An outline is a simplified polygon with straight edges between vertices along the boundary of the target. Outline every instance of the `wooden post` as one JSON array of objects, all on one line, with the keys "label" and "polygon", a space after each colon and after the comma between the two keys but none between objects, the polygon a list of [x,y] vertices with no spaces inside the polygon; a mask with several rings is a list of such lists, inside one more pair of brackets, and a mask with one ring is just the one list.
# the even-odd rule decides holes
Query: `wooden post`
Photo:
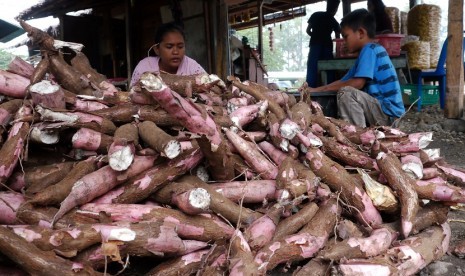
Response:
[{"label": "wooden post", "polygon": [[263,1],[265,0],[259,0],[257,1],[258,13],[258,45],[257,49],[260,56],[260,60],[263,61]]},{"label": "wooden post", "polygon": [[132,1],[130,0],[126,0],[125,3],[125,25],[126,47],[126,51],[127,73],[127,83],[129,87],[132,75],[132,50],[133,52],[132,45],[132,38],[133,38],[131,30],[132,24]]},{"label": "wooden post", "polygon": [[[448,21],[448,40],[446,66],[446,97],[444,113],[446,118],[454,118],[456,119],[461,118],[464,104],[464,92],[463,84],[464,86],[463,49],[463,8],[463,0],[449,0]],[[461,7],[459,8],[453,8],[455,7]]]},{"label": "wooden post", "polygon": [[218,5],[218,10],[216,19],[218,25],[216,30],[215,49],[215,69],[214,73],[218,75],[222,79],[226,79],[230,73],[230,69],[229,40],[228,12],[228,7],[224,0],[221,0]]}]

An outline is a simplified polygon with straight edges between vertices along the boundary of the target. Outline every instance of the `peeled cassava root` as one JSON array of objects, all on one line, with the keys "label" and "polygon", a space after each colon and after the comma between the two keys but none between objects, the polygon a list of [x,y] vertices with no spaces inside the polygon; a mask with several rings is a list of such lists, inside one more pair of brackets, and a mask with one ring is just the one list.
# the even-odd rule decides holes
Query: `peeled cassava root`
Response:
[{"label": "peeled cassava root", "polygon": [[[0,93],[6,95],[0,103],[0,181],[11,190],[0,192],[0,220],[4,225],[0,241],[2,253],[24,271],[33,274],[53,274],[58,270],[65,274],[116,274],[127,266],[135,266],[132,260],[142,257],[154,262],[147,275],[264,275],[283,266],[303,266],[295,275],[324,275],[332,270],[348,275],[384,272],[410,276],[443,255],[449,242],[447,219],[448,203],[464,203],[464,170],[447,165],[436,152],[425,148],[433,136],[429,133],[407,134],[390,127],[360,128],[323,115],[321,107],[306,94],[298,104],[293,96],[232,77],[227,84],[213,75],[178,76],[147,71],[129,92],[115,90],[103,76],[90,67],[88,60],[76,45],[60,42],[22,22],[31,38],[41,47],[42,61],[32,70],[16,60],[7,73],[9,89],[0,87]],[[33,137],[36,130],[57,135],[53,145]],[[58,49],[64,45],[71,54],[71,62],[64,61]],[[42,263],[50,263],[50,272]],[[423,199],[432,201],[425,205]]]}]

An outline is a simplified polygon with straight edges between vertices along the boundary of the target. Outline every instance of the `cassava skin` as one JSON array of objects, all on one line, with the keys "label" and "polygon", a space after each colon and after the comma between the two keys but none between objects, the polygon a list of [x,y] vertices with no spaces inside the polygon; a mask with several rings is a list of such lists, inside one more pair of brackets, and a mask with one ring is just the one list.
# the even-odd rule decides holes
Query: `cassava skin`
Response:
[{"label": "cassava skin", "polygon": [[307,194],[311,200],[315,198],[317,186],[318,186],[319,180],[313,172],[307,167],[300,162],[288,156],[278,167],[278,174],[276,178],[276,183],[279,188],[288,190],[294,198],[298,197],[302,195]]},{"label": "cassava skin", "polygon": [[232,85],[236,86],[238,88],[248,94],[252,96],[258,101],[263,101],[268,100],[269,108],[270,111],[275,114],[278,119],[278,121],[282,121],[283,120],[287,117],[283,109],[272,99],[263,94],[261,91],[253,87],[244,84],[237,80],[232,80]]},{"label": "cassava skin", "polygon": [[165,132],[154,123],[150,121],[146,121],[138,124],[138,131],[141,138],[149,147],[162,154],[170,159],[177,157],[181,152],[181,146],[177,140],[173,137]]},{"label": "cassava skin", "polygon": [[103,75],[99,73],[94,69],[91,66],[88,59],[84,53],[80,52],[76,52],[76,55],[71,59],[71,63],[72,67],[85,76],[92,82],[96,85],[99,86],[102,82],[107,81],[106,77]]},{"label": "cassava skin", "polygon": [[330,270],[330,263],[318,258],[313,258],[299,270],[293,275],[296,276],[306,276],[310,275],[315,276],[327,276]]},{"label": "cassava skin", "polygon": [[334,229],[337,220],[341,210],[338,206],[336,199],[330,199],[321,206],[309,223],[302,228],[297,234],[286,236],[280,240],[269,243],[256,254],[255,261],[259,266],[259,270],[263,272],[271,270],[281,263],[292,261],[298,261],[313,257],[326,243],[330,234]]},{"label": "cassava skin", "polygon": [[57,109],[65,109],[65,102],[64,93],[60,86],[56,84],[52,84],[49,80],[43,80],[29,86],[29,92],[31,96],[32,100],[35,105],[40,105],[46,108]]},{"label": "cassava skin", "polygon": [[299,102],[292,106],[291,111],[290,109],[291,114],[290,118],[296,123],[298,124],[301,130],[305,130],[310,126],[312,119],[313,114],[312,116],[311,110],[307,103],[303,102]]},{"label": "cassava skin", "polygon": [[370,170],[374,169],[376,166],[376,161],[370,157],[366,154],[352,147],[349,147],[338,142],[332,137],[323,137],[319,137],[323,143],[323,148],[326,154],[331,157],[335,159],[341,161],[342,165],[346,165],[365,169]]},{"label": "cassava skin", "polygon": [[242,207],[228,199],[219,193],[215,191],[215,189],[195,176],[185,175],[177,181],[169,184],[154,195],[157,200],[164,203],[168,203],[171,201],[170,194],[173,189],[176,189],[178,193],[186,191],[195,188],[204,188],[210,195],[210,208],[213,213],[220,214],[233,224],[237,224],[239,221],[247,225],[258,219],[261,215],[245,207]]},{"label": "cassava skin", "polygon": [[276,228],[275,233],[273,237],[273,241],[280,241],[283,237],[297,233],[304,225],[308,224],[310,220],[314,217],[319,207],[313,202],[309,202],[302,207],[298,212],[280,221]]},{"label": "cassava skin", "polygon": [[401,209],[402,229],[402,234],[404,238],[408,237],[412,229],[414,219],[418,211],[419,203],[418,195],[414,188],[415,186],[415,180],[411,178],[402,170],[402,166],[398,158],[392,152],[388,153],[380,152],[376,158],[378,166],[381,172],[387,180],[390,187],[396,192],[399,199]]},{"label": "cassava skin", "polygon": [[285,153],[277,148],[272,144],[266,141],[261,141],[263,142],[258,143],[258,145],[262,151],[266,153],[273,161],[273,162],[279,166],[288,156],[289,155]]},{"label": "cassava skin", "polygon": [[367,258],[376,256],[383,253],[388,250],[394,240],[397,239],[397,233],[389,228],[379,228],[372,231],[369,237],[353,237],[340,241],[326,244],[328,245],[317,255],[323,259],[331,261],[339,261],[343,258],[351,259],[354,258]]},{"label": "cassava skin", "polygon": [[30,78],[33,73],[34,69],[33,65],[27,62],[23,59],[21,57],[15,56],[14,58],[8,65],[7,71],[20,75],[27,78]]},{"label": "cassava skin", "polygon": [[187,75],[183,76],[164,72],[160,72],[160,76],[164,83],[168,86],[174,91],[182,96],[191,98],[193,94],[196,94],[201,92],[206,91],[215,84],[209,83],[209,77],[206,73],[191,75]]},{"label": "cassava skin", "polygon": [[278,172],[278,168],[267,159],[258,149],[257,145],[247,141],[242,138],[237,134],[232,131],[227,129],[225,132],[228,139],[234,146],[240,154],[254,170],[256,172],[260,175],[262,179],[272,180],[276,178]]},{"label": "cassava skin", "polygon": [[73,148],[92,151],[96,151],[100,153],[107,153],[109,147],[113,141],[113,137],[88,128],[81,128],[72,136],[72,142]]},{"label": "cassava skin", "polygon": [[81,73],[71,66],[66,63],[61,54],[50,54],[49,57],[50,64],[49,67],[50,72],[56,77],[57,82],[61,85],[66,89],[78,95],[85,95],[98,97],[102,96],[101,92],[94,89],[90,86],[88,82],[83,82],[81,77],[85,77]]},{"label": "cassava skin", "polygon": [[14,99],[10,100],[0,104],[0,126],[6,128],[6,127],[13,119],[15,115],[15,114],[23,104],[23,100],[19,99]]},{"label": "cassava skin", "polygon": [[[175,225],[169,222],[155,221],[157,222],[142,222],[134,224],[122,223],[118,227],[126,228],[128,235],[124,235],[125,240],[111,240],[109,235],[104,235],[103,245],[110,245],[114,242],[115,251],[119,252],[122,258],[127,255],[131,256],[154,257],[168,257],[181,256],[204,248],[209,245],[205,242],[189,240],[183,240],[177,235]],[[84,250],[72,260],[84,263],[96,269],[104,268],[105,262],[105,257],[101,249],[102,245],[97,244]],[[99,229],[105,234],[109,232],[106,225],[102,225]]]},{"label": "cassava skin", "polygon": [[244,237],[253,252],[257,251],[267,244],[272,240],[277,226],[279,222],[284,209],[283,205],[275,204],[261,217],[253,222],[250,226],[248,226],[244,232]]},{"label": "cassava skin", "polygon": [[339,265],[339,271],[344,275],[413,275],[432,262],[440,259],[448,250],[451,232],[450,227],[446,222],[440,226],[433,226],[424,230],[420,233],[403,240],[397,245],[391,248],[384,254],[368,260],[364,259],[354,259],[348,260],[344,263]]},{"label": "cassava skin", "polygon": [[0,69],[0,94],[15,98],[24,98],[26,94],[26,88],[30,85],[30,81],[26,78],[17,74],[11,73]]},{"label": "cassava skin", "polygon": [[91,212],[98,215],[99,212],[104,212],[109,216],[112,221],[129,222],[152,221],[163,221],[170,222],[176,225],[178,234],[182,238],[203,241],[213,241],[230,239],[235,229],[220,221],[213,219],[211,215],[199,215],[193,216],[187,215],[180,211],[174,209],[157,206],[144,205],[140,204],[101,204],[89,203],[80,207],[80,212]]},{"label": "cassava skin", "polygon": [[446,176],[448,181],[452,182],[453,183],[458,186],[465,187],[465,172],[457,169],[452,166],[445,164],[443,165],[437,165],[437,166]]},{"label": "cassava skin", "polygon": [[233,236],[230,241],[230,249],[231,251],[229,261],[230,262],[229,267],[231,276],[240,276],[238,275],[248,276],[259,275],[258,270],[258,266],[254,261],[252,252],[246,240],[240,230],[236,230]]},{"label": "cassava skin", "polygon": [[259,116],[261,117],[265,116],[268,106],[268,101],[260,101],[258,103],[237,108],[232,112],[229,115],[229,116],[233,122],[237,127],[242,128],[246,125],[253,121],[253,120]]},{"label": "cassava skin", "polygon": [[[134,116],[137,115],[141,107],[139,105],[131,103],[124,103],[103,109],[92,111],[89,113],[99,116],[106,118],[106,119],[119,124],[132,122],[134,120]],[[155,111],[155,107],[148,107],[154,109]],[[161,114],[160,117],[164,117]],[[157,115],[152,117],[158,117]]]},{"label": "cassava skin", "polygon": [[[187,214],[194,215],[202,213],[207,213],[210,206],[210,196],[206,190],[201,188],[195,188],[189,184],[185,185],[181,182],[170,182],[163,187],[151,196],[158,202],[164,204],[168,204],[173,206],[177,206],[183,213]],[[192,193],[197,190],[199,192],[199,196],[195,198],[191,198]],[[197,189],[201,189],[200,191]]]},{"label": "cassava skin", "polygon": [[347,137],[352,143],[359,145],[367,146],[371,146],[374,142],[376,138],[375,130],[368,128],[362,128],[339,119],[331,118],[327,118],[339,128],[343,135]]},{"label": "cassava skin", "polygon": [[209,185],[216,191],[232,201],[237,203],[241,202],[246,203],[261,203],[265,200],[271,200],[275,199],[276,187],[276,181],[272,180],[249,180],[247,181],[237,181],[227,182],[209,183]]},{"label": "cassava skin", "polygon": [[83,127],[92,129],[103,133],[113,135],[117,128],[114,123],[106,118],[89,113],[81,112],[59,112],[46,109],[40,106],[36,106],[35,109],[40,114],[41,118],[44,122],[52,121],[53,122],[62,122],[66,125],[77,128],[81,128]]},{"label": "cassava skin", "polygon": [[141,77],[139,81],[143,86],[162,107],[166,111],[180,121],[180,123],[190,131],[197,134],[206,136],[210,142],[212,151],[216,151],[222,141],[219,129],[209,114],[204,110],[191,101],[184,98],[172,90],[161,80],[159,76],[146,72]]},{"label": "cassava skin", "polygon": [[129,123],[121,126],[117,128],[114,134],[113,141],[108,150],[108,154],[109,164],[112,169],[116,171],[125,171],[133,162],[136,149],[139,145],[139,140],[138,129],[135,123]]},{"label": "cassava skin", "polygon": [[[26,140],[30,127],[29,123],[19,121],[12,126],[9,130],[8,137],[4,144],[2,146],[0,150],[0,182],[5,183],[12,174],[19,161],[19,160],[23,153],[26,142]],[[17,111],[17,117],[20,117],[31,112],[30,108],[24,106]]]},{"label": "cassava skin", "polygon": [[317,124],[323,128],[324,130],[328,132],[329,136],[333,137],[339,142],[347,146],[353,147],[353,145],[351,141],[345,137],[339,128],[328,119],[328,118],[321,114],[315,114],[312,118],[312,124]]},{"label": "cassava skin", "polygon": [[33,85],[43,80],[48,70],[48,68],[50,63],[47,52],[45,53],[42,58],[38,65],[35,67],[33,72],[29,77],[31,84],[32,85]]},{"label": "cassava skin", "polygon": [[306,157],[313,172],[334,191],[341,192],[341,198],[348,204],[356,208],[358,211],[353,213],[358,219],[361,224],[378,225],[382,222],[381,217],[378,211],[374,206],[371,200],[368,196],[365,191],[349,173],[339,164],[333,161],[318,149],[313,148],[309,148]]},{"label": "cassava skin", "polygon": [[53,252],[44,252],[35,246],[19,236],[15,234],[10,230],[4,227],[0,227],[0,251],[11,260],[21,266],[26,271],[32,275],[61,275],[65,276],[70,275],[104,275],[95,271],[88,266],[84,265],[75,272],[76,266],[72,261],[66,260],[56,256]]},{"label": "cassava skin", "polygon": [[167,260],[158,265],[145,274],[147,276],[171,276],[186,275],[190,275],[197,272],[201,267],[203,263],[203,259],[210,251],[206,249],[190,253],[183,256],[178,257]]},{"label": "cassava skin", "polygon": [[19,185],[15,182],[24,182],[23,186],[26,190],[26,194],[31,195],[41,191],[47,187],[56,183],[62,180],[73,166],[74,166],[75,162],[64,162],[62,163],[56,163],[49,165],[36,166],[32,166],[27,168],[23,171],[15,172],[13,176],[10,179],[10,185]]},{"label": "cassava skin", "polygon": [[[35,206],[27,202],[26,202],[20,206],[16,213],[18,220],[23,224],[36,225],[40,225],[51,228],[51,223],[55,214],[57,213],[58,209],[54,207],[48,206],[47,207]],[[98,223],[97,219],[82,215],[76,214],[75,210],[72,210],[62,218],[55,222],[54,228],[58,229],[65,228],[71,226],[86,224]]]},{"label": "cassava skin", "polygon": [[155,158],[150,156],[136,156],[133,163],[127,171],[123,172],[119,172],[115,171],[108,165],[88,174],[81,178],[73,184],[73,187],[68,195],[61,203],[59,211],[55,214],[54,221],[60,218],[74,207],[87,203],[93,199],[104,194],[109,191],[117,185],[122,183],[129,178],[138,174],[152,167]]},{"label": "cassava skin", "polygon": [[81,178],[97,169],[97,160],[94,156],[87,159],[78,163],[71,163],[70,168],[61,170],[66,173],[66,176],[61,180],[53,185],[49,186],[35,194],[29,202],[36,205],[40,205],[44,206],[51,205],[56,205],[62,202],[69,194],[75,182]]},{"label": "cassava skin", "polygon": [[[414,188],[417,193],[419,198],[424,199],[428,199],[436,201],[442,201],[460,203],[465,203],[465,188],[449,184],[448,182],[440,178],[432,178],[428,180],[416,180],[415,183]],[[441,181],[436,181],[436,179],[439,180]]]},{"label": "cassava skin", "polygon": [[152,167],[146,172],[141,173],[123,184],[118,190],[120,191],[112,201],[114,203],[136,203],[149,197],[153,193],[159,189],[165,184],[183,175],[190,170],[198,165],[203,158],[203,156],[199,149],[196,149],[185,152],[176,158],[164,163]]},{"label": "cassava skin", "polygon": [[21,193],[9,191],[0,191],[0,224],[10,225],[11,224],[17,224],[18,222],[16,215],[16,213],[20,206],[26,199]]}]

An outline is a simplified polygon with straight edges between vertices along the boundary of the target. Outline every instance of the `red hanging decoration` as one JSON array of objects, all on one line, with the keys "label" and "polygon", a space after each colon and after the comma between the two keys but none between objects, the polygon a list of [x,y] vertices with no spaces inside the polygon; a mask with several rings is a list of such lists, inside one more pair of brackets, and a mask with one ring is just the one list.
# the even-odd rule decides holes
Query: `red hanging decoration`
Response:
[{"label": "red hanging decoration", "polygon": [[269,35],[269,45],[270,51],[273,51],[273,31],[272,27],[268,27]]}]

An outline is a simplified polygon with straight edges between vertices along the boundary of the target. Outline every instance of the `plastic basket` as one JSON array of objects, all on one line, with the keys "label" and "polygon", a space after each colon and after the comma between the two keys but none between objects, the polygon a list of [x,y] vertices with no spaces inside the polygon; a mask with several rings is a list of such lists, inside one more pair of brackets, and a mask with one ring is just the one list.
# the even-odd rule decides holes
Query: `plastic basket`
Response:
[{"label": "plastic basket", "polygon": [[339,38],[333,40],[336,44],[336,52],[335,57],[338,58],[353,58],[358,56],[358,53],[349,53],[345,45],[344,39]]},{"label": "plastic basket", "polygon": [[[429,85],[422,85],[422,106],[427,105],[433,105],[438,103],[439,99],[439,86]],[[402,94],[404,105],[410,105],[418,99],[417,86],[416,84],[407,84],[405,85],[401,85]]]},{"label": "plastic basket", "polygon": [[395,34],[384,34],[382,35],[378,35],[375,37],[378,41],[379,44],[383,46],[386,50],[389,56],[399,56],[401,51],[401,40],[404,36],[405,35]]}]

